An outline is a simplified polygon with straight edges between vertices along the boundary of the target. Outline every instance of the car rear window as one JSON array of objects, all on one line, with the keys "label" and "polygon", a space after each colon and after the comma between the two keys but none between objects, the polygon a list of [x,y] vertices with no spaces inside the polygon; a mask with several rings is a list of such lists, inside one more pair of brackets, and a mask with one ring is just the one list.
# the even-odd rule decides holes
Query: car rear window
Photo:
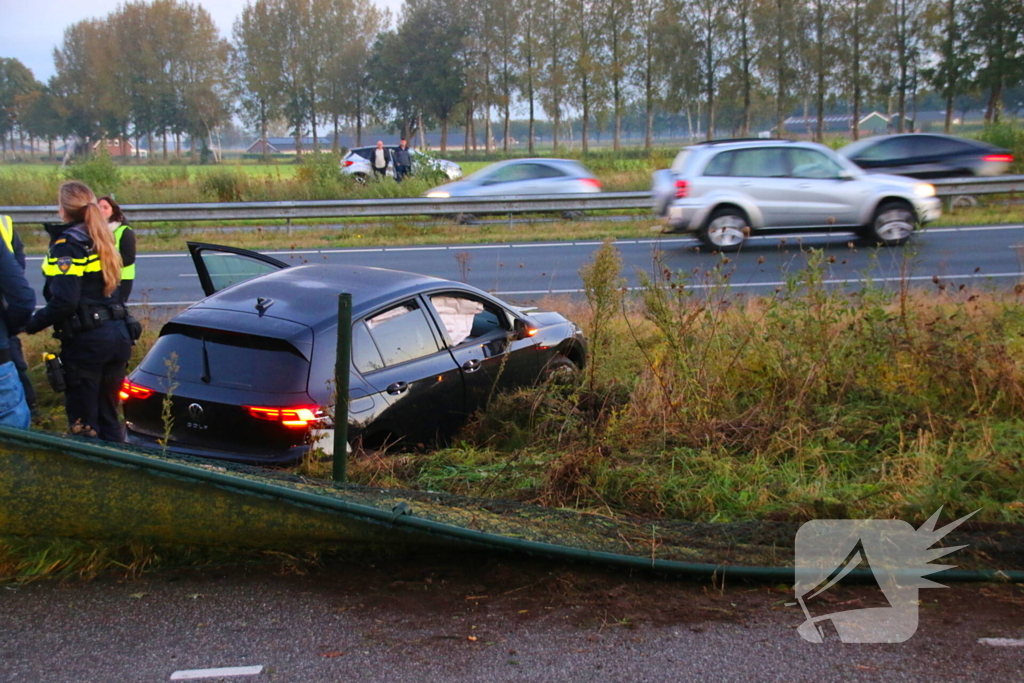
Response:
[{"label": "car rear window", "polygon": [[691,153],[689,148],[685,148],[678,153],[671,166],[671,170],[676,174],[681,174]]},{"label": "car rear window", "polygon": [[350,150],[355,154],[363,158],[370,161],[372,153],[376,148],[358,148]]},{"label": "car rear window", "polygon": [[176,381],[204,384],[218,387],[270,393],[300,392],[306,390],[310,362],[293,346],[285,340],[204,328],[170,324],[139,367],[142,371]]}]

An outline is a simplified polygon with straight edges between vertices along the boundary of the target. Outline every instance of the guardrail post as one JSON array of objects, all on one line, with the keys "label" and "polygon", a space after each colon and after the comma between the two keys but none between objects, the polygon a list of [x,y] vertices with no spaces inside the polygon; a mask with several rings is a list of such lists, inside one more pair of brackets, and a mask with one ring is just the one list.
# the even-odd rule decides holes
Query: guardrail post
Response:
[{"label": "guardrail post", "polygon": [[348,425],[349,384],[351,349],[352,311],[352,297],[350,293],[340,293],[338,303],[338,323],[335,380],[336,393],[334,415],[333,480],[343,484],[347,479]]}]

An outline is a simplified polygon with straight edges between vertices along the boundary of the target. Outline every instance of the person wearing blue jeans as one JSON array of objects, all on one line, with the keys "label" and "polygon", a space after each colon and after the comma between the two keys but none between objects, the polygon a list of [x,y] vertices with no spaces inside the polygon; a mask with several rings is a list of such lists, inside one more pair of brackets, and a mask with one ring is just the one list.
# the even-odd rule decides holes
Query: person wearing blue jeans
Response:
[{"label": "person wearing blue jeans", "polygon": [[0,240],[0,296],[4,304],[0,321],[0,424],[25,429],[29,427],[31,416],[17,368],[12,358],[10,338],[21,331],[31,316],[35,307],[35,295],[28,283],[23,270],[12,251],[4,240]]}]

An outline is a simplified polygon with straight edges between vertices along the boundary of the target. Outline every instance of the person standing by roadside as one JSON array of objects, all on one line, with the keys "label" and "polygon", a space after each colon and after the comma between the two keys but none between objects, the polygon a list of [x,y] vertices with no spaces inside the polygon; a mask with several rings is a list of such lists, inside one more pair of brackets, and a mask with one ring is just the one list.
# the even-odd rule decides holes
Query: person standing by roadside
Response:
[{"label": "person standing by roadside", "polygon": [[[23,387],[27,404],[32,415],[34,416],[37,397],[28,372],[28,366],[23,353],[20,337],[15,334],[9,338],[10,345],[9,349],[11,358],[14,363]],[[10,216],[0,215],[0,237],[9,250],[13,253],[16,260],[23,273],[26,268],[26,261],[23,244],[13,227],[13,221]]]},{"label": "person standing by roadside", "polygon": [[48,224],[46,228],[51,238],[49,251],[42,265],[46,306],[33,314],[25,327],[26,332],[36,333],[52,325],[61,345],[60,358],[64,373],[66,413],[71,434],[119,442],[125,439],[119,416],[119,394],[131,353],[132,340],[119,288],[122,265],[112,234],[90,187],[78,181],[67,181],[59,188],[58,207],[63,224]]},{"label": "person standing by roadside", "polygon": [[0,296],[3,302],[3,313],[0,317],[0,424],[26,429],[30,426],[31,415],[19,369],[15,363],[11,350],[16,344],[20,355],[20,341],[16,335],[25,327],[35,307],[35,295],[24,274],[24,258],[23,251],[20,265],[13,248],[14,235],[11,220],[8,216],[1,216],[3,244],[0,247]]},{"label": "person standing by roadside", "polygon": [[371,165],[373,169],[375,178],[384,178],[388,166],[391,162],[390,150],[386,149],[382,141],[377,141],[376,147],[371,153]]},{"label": "person standing by roadside", "polygon": [[126,223],[126,219],[120,207],[116,202],[111,194],[98,199],[98,203],[100,210],[114,235],[115,245],[121,255],[122,265],[120,290],[122,302],[126,304],[132,291],[135,275],[136,249],[136,237],[133,229]]},{"label": "person standing by roadside", "polygon": [[402,137],[398,148],[393,151],[393,160],[395,171],[395,179],[400,182],[407,175],[411,173],[411,166],[412,164],[410,151],[407,146],[407,140]]}]

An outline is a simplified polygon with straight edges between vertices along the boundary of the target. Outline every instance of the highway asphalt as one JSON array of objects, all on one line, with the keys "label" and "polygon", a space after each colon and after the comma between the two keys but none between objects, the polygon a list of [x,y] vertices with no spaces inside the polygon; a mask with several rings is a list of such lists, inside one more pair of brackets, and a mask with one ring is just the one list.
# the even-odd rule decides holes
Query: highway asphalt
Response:
[{"label": "highway asphalt", "polygon": [[[853,236],[848,233],[775,234],[754,236],[740,254],[730,254],[722,267],[735,291],[770,293],[806,263],[808,248],[821,248],[836,259],[827,266],[826,281],[836,286],[860,287],[866,278],[895,287],[905,278],[912,286],[935,287],[934,278],[947,285],[1011,289],[1024,278],[1024,225],[928,228],[904,248],[849,247]],[[600,241],[333,249],[303,249],[265,252],[289,263],[346,263],[406,270],[469,283],[515,303],[532,303],[550,294],[579,295],[583,288],[578,271],[591,259]],[[621,254],[627,286],[638,286],[637,272],[667,269],[691,274],[691,286],[706,288],[715,277],[706,274],[720,262],[721,256],[700,248],[696,239],[681,235],[653,236],[649,239],[620,240],[615,243]],[[188,305],[203,296],[190,256],[183,250],[177,253],[140,254],[133,304]],[[41,292],[42,279],[38,266],[42,256],[29,257],[30,282]]]}]

